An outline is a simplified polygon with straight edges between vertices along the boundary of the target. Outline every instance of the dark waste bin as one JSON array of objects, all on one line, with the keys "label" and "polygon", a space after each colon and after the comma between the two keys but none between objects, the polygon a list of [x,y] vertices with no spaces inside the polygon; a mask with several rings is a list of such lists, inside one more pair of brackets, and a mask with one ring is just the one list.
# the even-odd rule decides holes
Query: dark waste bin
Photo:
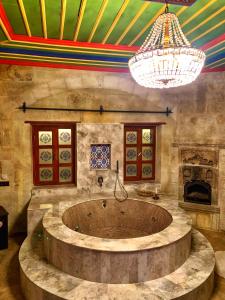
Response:
[{"label": "dark waste bin", "polygon": [[0,208],[0,250],[9,248],[8,247],[8,213],[1,205]]}]

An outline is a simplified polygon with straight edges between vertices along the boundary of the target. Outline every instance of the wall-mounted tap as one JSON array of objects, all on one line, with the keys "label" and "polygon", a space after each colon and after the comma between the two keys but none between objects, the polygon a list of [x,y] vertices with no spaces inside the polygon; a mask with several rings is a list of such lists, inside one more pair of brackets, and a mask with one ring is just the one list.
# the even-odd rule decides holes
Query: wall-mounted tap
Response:
[{"label": "wall-mounted tap", "polygon": [[98,182],[98,184],[101,188],[103,184],[103,177],[101,176],[99,176],[97,180]]},{"label": "wall-mounted tap", "polygon": [[79,231],[80,230],[80,226],[78,225],[75,226],[75,231]]},{"label": "wall-mounted tap", "polygon": [[102,207],[105,208],[107,204],[106,200],[103,200],[102,203]]}]

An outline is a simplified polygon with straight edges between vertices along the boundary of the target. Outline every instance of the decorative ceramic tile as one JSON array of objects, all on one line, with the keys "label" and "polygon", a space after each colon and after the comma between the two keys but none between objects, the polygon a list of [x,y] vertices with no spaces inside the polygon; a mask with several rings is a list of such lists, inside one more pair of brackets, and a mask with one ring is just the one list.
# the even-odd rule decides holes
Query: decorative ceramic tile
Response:
[{"label": "decorative ceramic tile", "polygon": [[137,159],[137,148],[135,147],[127,147],[126,150],[126,161],[136,161]]},{"label": "decorative ceramic tile", "polygon": [[45,167],[47,168],[40,168],[39,171],[39,176],[40,182],[51,181],[53,180],[53,168],[49,167]]},{"label": "decorative ceramic tile", "polygon": [[142,149],[142,160],[152,160],[152,147],[143,146]]},{"label": "decorative ceramic tile", "polygon": [[142,176],[143,178],[152,177],[152,164],[143,163],[142,166]]},{"label": "decorative ceramic tile", "polygon": [[52,149],[39,149],[39,164],[52,164]]},{"label": "decorative ceramic tile", "polygon": [[40,146],[45,145],[52,145],[52,131],[40,131],[38,132],[39,136],[39,144]]},{"label": "decorative ceramic tile", "polygon": [[126,175],[127,177],[132,176],[137,176],[137,165],[135,164],[127,164],[126,167]]},{"label": "decorative ceramic tile", "polygon": [[135,131],[127,131],[126,134],[126,144],[137,144],[137,132]]},{"label": "decorative ceramic tile", "polygon": [[59,145],[71,145],[71,129],[58,129],[58,139]]},{"label": "decorative ceramic tile", "polygon": [[110,169],[111,153],[111,145],[109,144],[94,144],[92,145],[91,146],[91,152],[90,165],[91,169]]},{"label": "decorative ceramic tile", "polygon": [[59,163],[71,163],[72,161],[72,156],[71,149],[69,148],[59,148]]},{"label": "decorative ceramic tile", "polygon": [[59,167],[59,181],[62,182],[71,182],[72,180],[72,168],[70,167]]},{"label": "decorative ceramic tile", "polygon": [[148,144],[152,143],[152,136],[151,129],[142,129],[142,143],[144,144]]}]

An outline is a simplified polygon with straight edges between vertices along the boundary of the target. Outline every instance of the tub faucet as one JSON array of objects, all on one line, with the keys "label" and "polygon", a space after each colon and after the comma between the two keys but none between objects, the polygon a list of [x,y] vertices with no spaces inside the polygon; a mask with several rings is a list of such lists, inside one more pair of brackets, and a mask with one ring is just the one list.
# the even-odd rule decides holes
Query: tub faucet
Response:
[{"label": "tub faucet", "polygon": [[97,181],[98,181],[99,186],[102,187],[103,183],[103,177],[101,176],[99,176]]}]

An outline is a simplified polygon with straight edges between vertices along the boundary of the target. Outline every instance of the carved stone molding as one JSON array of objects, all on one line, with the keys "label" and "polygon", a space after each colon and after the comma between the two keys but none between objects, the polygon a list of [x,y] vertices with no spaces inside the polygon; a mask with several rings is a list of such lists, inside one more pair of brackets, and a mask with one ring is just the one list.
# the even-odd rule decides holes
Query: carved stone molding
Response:
[{"label": "carved stone molding", "polygon": [[218,161],[218,155],[217,151],[213,150],[209,150],[189,149],[181,149],[181,163],[184,164],[189,164],[206,166],[210,166],[217,167]]}]

